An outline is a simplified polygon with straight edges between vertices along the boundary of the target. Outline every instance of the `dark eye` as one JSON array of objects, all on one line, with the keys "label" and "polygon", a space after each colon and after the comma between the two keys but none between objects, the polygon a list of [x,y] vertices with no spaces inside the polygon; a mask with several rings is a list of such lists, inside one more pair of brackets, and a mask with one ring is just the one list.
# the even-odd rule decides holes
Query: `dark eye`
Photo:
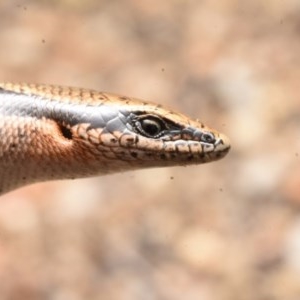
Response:
[{"label": "dark eye", "polygon": [[215,142],[215,138],[213,134],[208,132],[207,133],[203,133],[201,137],[201,140],[204,142],[209,143],[213,143]]},{"label": "dark eye", "polygon": [[165,124],[164,123],[161,119],[151,117],[146,117],[144,118],[139,120],[135,122],[136,127],[140,134],[142,134],[148,137],[152,137],[155,138],[159,137],[166,128]]}]

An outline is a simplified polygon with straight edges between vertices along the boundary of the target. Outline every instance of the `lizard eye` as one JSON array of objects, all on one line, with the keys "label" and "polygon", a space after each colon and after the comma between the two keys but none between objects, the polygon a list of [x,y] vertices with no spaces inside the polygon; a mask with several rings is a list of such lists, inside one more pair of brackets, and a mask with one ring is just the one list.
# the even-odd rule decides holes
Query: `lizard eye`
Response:
[{"label": "lizard eye", "polygon": [[136,121],[135,124],[137,131],[141,134],[147,137],[157,138],[161,136],[166,128],[166,126],[164,122],[160,119],[155,117],[145,116]]}]

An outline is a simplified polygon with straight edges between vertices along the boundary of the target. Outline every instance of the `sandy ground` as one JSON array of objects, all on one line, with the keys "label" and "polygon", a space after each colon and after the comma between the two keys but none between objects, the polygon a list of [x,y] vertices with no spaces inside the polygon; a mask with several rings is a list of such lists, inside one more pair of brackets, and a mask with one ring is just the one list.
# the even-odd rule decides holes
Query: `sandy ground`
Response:
[{"label": "sandy ground", "polygon": [[0,80],[51,83],[92,88],[150,100],[172,107],[223,131],[232,139],[232,150],[225,159],[211,164],[190,167],[146,170],[90,179],[39,184],[23,188],[0,198],[0,299],[98,300],[251,300],[300,299],[300,63],[300,2],[296,0],[239,1],[235,0],[110,1],[80,0],[32,1],[0,0]]}]

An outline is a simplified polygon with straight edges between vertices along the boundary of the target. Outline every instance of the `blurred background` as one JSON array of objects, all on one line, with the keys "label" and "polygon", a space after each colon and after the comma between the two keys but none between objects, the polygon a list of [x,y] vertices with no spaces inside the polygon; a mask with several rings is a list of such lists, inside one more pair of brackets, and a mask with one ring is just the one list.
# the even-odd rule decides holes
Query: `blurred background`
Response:
[{"label": "blurred background", "polygon": [[146,170],[89,179],[45,183],[26,187],[2,196],[0,200],[0,299],[99,300],[183,300],[207,300],[300,299],[300,57],[300,2],[296,0],[247,0],[176,0],[168,1],[60,0],[44,1],[0,0],[0,80],[4,81],[58,84],[91,88],[149,100],[169,106],[226,133],[231,138],[232,150],[223,160],[209,164],[189,167]]}]

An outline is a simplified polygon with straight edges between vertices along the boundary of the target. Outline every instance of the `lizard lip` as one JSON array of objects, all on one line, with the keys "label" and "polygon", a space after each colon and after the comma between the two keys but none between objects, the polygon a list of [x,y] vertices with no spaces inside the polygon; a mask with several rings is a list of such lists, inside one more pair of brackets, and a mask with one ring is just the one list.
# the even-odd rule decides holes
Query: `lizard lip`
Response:
[{"label": "lizard lip", "polygon": [[218,153],[219,151],[222,152],[224,151],[228,152],[230,150],[231,146],[230,147],[230,142],[229,138],[225,135],[220,133],[217,140],[216,141],[214,145],[215,147],[215,149]]}]

